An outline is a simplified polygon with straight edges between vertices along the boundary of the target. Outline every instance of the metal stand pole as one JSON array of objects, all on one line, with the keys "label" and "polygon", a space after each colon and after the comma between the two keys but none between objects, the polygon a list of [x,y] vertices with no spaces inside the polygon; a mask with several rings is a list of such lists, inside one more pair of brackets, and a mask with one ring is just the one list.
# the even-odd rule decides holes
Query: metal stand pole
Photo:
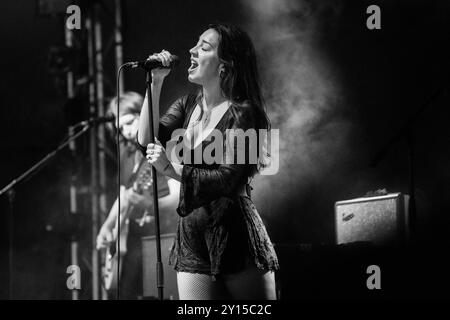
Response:
[{"label": "metal stand pole", "polygon": [[[9,259],[9,295],[12,299],[12,286],[13,280],[12,276],[13,264],[13,232],[14,228],[13,219],[14,200],[15,196],[14,187],[21,182],[29,178],[50,161],[60,151],[73,141],[92,128],[95,123],[92,119],[87,121],[84,121],[78,124],[77,127],[82,126],[82,129],[70,136],[54,150],[48,154],[23,173],[20,176],[13,180],[6,186],[0,190],[0,196],[7,193],[8,195],[10,208],[9,225],[9,242],[10,249],[8,257]],[[77,255],[73,254],[71,258],[77,265]],[[73,249],[78,249],[78,246],[73,246]]]},{"label": "metal stand pole", "polygon": [[[99,300],[99,260],[98,253],[95,249],[96,236],[98,232],[98,210],[99,206],[98,195],[98,179],[97,181],[98,171],[97,144],[97,135],[96,130],[91,130],[90,135],[90,154],[91,176],[91,240],[92,246],[91,250],[92,286],[92,300]],[[89,108],[90,116],[94,118],[96,114],[95,91],[95,82],[91,80],[94,79],[94,72],[95,58],[93,45],[94,37],[92,18],[92,11],[91,15],[86,18],[87,41],[88,55],[88,63],[89,61],[88,72],[90,81],[89,84]]]},{"label": "metal stand pole", "polygon": [[8,240],[8,246],[9,250],[8,255],[8,268],[9,272],[8,283],[8,298],[11,300],[13,297],[13,260],[13,249],[14,229],[13,217],[15,192],[13,188],[8,191],[9,211],[9,218],[8,225],[9,229]]},{"label": "metal stand pole", "polygon": [[414,160],[415,154],[415,147],[414,143],[415,143],[413,135],[414,133],[410,131],[407,135],[407,141],[409,164],[409,191],[410,195],[409,202],[409,220],[408,218],[409,226],[408,225],[409,233],[409,240],[412,246],[417,244],[416,224],[417,226],[417,215],[415,189],[415,164]]},{"label": "metal stand pole", "polygon": [[[151,167],[152,172],[152,176],[153,182],[152,186],[153,188],[153,203],[155,222],[156,249],[157,255],[156,269],[157,271],[157,278],[158,298],[163,301],[164,277],[164,272],[162,263],[161,252],[160,227],[158,198],[157,175],[154,166]],[[146,71],[146,94],[148,98],[148,105],[150,140],[153,144],[155,141],[153,122],[153,108],[152,103],[151,84],[152,80],[151,73],[150,69]]]},{"label": "metal stand pole", "polygon": [[[74,217],[78,214],[77,199],[78,192],[77,187],[77,179],[76,170],[74,169],[71,176],[70,187],[70,214]],[[71,236],[70,248],[71,256],[71,265],[79,266],[78,261],[78,255],[79,250],[78,243],[79,239],[77,234],[78,228],[74,228],[75,232]],[[75,142],[71,141],[69,144],[69,148],[71,151],[74,160],[76,158],[76,149]],[[71,291],[72,300],[79,300],[79,292],[75,289]],[[68,131],[69,133],[69,137],[74,135],[74,127],[70,126]],[[71,221],[78,221],[76,218]]]},{"label": "metal stand pole", "polygon": [[[94,7],[94,39],[95,61],[95,76],[96,92],[97,114],[98,117],[103,117],[105,113],[104,110],[104,91],[103,87],[104,77],[103,63],[102,32],[99,16],[99,5],[97,2]],[[98,150],[98,182],[99,186],[98,193],[99,209],[97,214],[95,227],[98,231],[98,222],[106,219],[107,210],[106,205],[106,169],[104,145],[105,141],[105,129],[103,125],[97,129],[97,137],[96,142],[101,144],[101,146]],[[107,293],[103,286],[99,286],[102,301],[107,298]],[[101,261],[104,261],[105,255],[105,251],[100,252]],[[93,237],[92,250],[95,251],[95,240]],[[100,270],[95,273],[100,274]],[[96,253],[96,254],[98,258],[98,253]],[[99,263],[99,269],[101,267]],[[95,235],[96,238],[97,231]],[[95,272],[94,267],[93,270]]]},{"label": "metal stand pole", "polygon": [[386,155],[395,144],[405,138],[408,149],[409,171],[409,188],[410,196],[409,201],[408,224],[409,222],[408,228],[410,245],[415,245],[417,242],[417,231],[416,229],[417,225],[416,221],[417,217],[417,208],[415,192],[415,164],[414,160],[415,152],[414,128],[417,122],[425,111],[430,108],[435,99],[448,88],[449,83],[448,81],[444,83],[436,90],[432,94],[418,109],[398,131],[377,153],[373,158],[370,164],[371,167],[375,167]]},{"label": "metal stand pole", "polygon": [[[114,29],[114,41],[116,70],[120,70],[123,63],[122,38],[122,5],[121,0],[115,0],[115,13],[114,20],[115,24]],[[120,71],[119,72],[116,85],[118,89],[117,93],[119,97],[124,91],[123,86],[123,77]],[[120,270],[117,270],[118,274],[117,299],[120,299],[120,279],[119,274]],[[118,163],[118,167],[120,167],[120,159],[117,159]],[[119,141],[117,141],[118,145],[117,146],[118,150],[120,148]],[[118,224],[119,222],[120,213],[117,218]],[[105,289],[102,293],[104,292],[107,297]],[[119,191],[120,189],[120,185],[118,185]],[[119,152],[118,153],[118,157],[120,157]],[[119,241],[120,244],[120,238]]]},{"label": "metal stand pole", "polygon": [[[74,171],[71,176],[70,189],[70,214],[75,215],[78,213],[77,208],[77,177],[74,169]],[[71,265],[78,265],[78,257],[79,253],[78,246],[78,242],[79,240],[77,235],[73,234],[71,237],[70,247]],[[74,98],[75,94],[74,89],[74,80],[73,71],[69,69],[66,74],[67,84],[67,97],[69,100]],[[73,32],[68,28],[64,25],[65,35],[65,43],[66,47],[70,50],[73,46]],[[75,142],[71,141],[69,144],[69,148],[71,151],[75,160],[76,154],[76,149]],[[79,300],[79,292],[74,289],[71,293],[72,300]],[[74,127],[70,126],[68,129],[69,136],[73,136],[74,132]],[[77,221],[77,219],[73,219],[73,221]]]},{"label": "metal stand pole", "polygon": [[[115,0],[115,31],[114,33],[115,47],[116,71],[123,63],[123,58],[122,35],[122,0]],[[119,86],[120,94],[122,94],[124,90],[124,82],[123,77],[121,74],[119,77]]]}]

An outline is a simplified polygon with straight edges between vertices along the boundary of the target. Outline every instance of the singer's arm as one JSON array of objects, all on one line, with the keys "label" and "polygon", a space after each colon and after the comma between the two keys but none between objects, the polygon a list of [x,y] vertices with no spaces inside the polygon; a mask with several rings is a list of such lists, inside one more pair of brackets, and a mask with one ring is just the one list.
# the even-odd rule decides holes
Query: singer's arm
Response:
[{"label": "singer's arm", "polygon": [[[161,90],[163,82],[163,78],[153,76],[151,85],[152,97],[153,121],[154,134],[156,138],[158,136],[159,122],[159,106]],[[140,115],[138,135],[138,142],[143,146],[147,146],[148,143],[150,143],[150,136],[149,117],[148,102],[148,98],[147,94],[146,94]]]}]

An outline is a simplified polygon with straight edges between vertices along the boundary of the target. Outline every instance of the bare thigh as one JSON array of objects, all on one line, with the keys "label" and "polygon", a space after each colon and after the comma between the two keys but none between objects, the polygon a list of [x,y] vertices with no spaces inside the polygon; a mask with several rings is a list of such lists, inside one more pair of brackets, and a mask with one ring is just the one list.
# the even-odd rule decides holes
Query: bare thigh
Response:
[{"label": "bare thigh", "polygon": [[269,271],[257,269],[255,265],[249,265],[246,269],[240,272],[229,275],[223,276],[222,279],[226,288],[232,299],[243,300],[276,300],[275,275],[273,271]]}]

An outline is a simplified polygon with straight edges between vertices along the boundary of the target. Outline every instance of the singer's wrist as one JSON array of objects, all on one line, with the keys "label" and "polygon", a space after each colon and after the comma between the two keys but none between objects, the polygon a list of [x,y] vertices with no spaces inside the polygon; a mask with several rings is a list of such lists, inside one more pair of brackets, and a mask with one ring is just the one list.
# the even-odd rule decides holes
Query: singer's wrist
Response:
[{"label": "singer's wrist", "polygon": [[164,79],[164,77],[153,76],[152,79],[152,85],[155,87],[161,87],[163,83]]},{"label": "singer's wrist", "polygon": [[164,80],[166,76],[167,75],[162,74],[158,72],[152,72],[152,84],[155,85],[162,86]]}]

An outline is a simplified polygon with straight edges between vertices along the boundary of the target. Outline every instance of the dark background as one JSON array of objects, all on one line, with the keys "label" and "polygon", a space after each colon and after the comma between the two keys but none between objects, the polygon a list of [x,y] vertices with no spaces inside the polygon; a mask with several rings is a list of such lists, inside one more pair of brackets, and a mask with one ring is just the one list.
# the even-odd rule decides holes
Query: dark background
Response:
[{"label": "dark background", "polygon": [[[265,18],[249,12],[255,6],[248,1],[203,1],[125,1],[123,11],[124,61],[139,60],[164,48],[180,56],[182,63],[165,81],[161,101],[162,111],[179,96],[196,89],[187,82],[188,52],[208,23],[218,21],[244,27],[254,39],[259,56],[268,109],[273,128],[280,128],[280,141],[289,141],[280,150],[280,170],[278,175],[255,180],[255,202],[274,242],[280,246],[305,243],[330,244],[334,242],[334,203],[339,200],[356,198],[371,190],[386,188],[391,192],[408,192],[408,154],[405,139],[399,139],[375,168],[369,165],[374,156],[439,88],[445,86],[412,125],[416,151],[417,233],[419,242],[429,249],[448,246],[450,182],[450,139],[448,122],[449,76],[450,4],[446,1],[343,1],[299,1],[297,5],[287,5],[287,0],[276,3],[271,18]],[[78,88],[80,99],[68,105],[62,83],[48,68],[49,47],[64,45],[64,15],[39,15],[36,1],[1,1],[0,8],[1,73],[0,82],[0,169],[0,187],[4,186],[57,146],[66,133],[68,124],[87,116],[86,87]],[[63,152],[35,176],[17,186],[14,213],[14,254],[13,297],[21,299],[67,299],[71,297],[65,286],[65,270],[69,262],[69,234],[74,222],[69,219],[68,180],[76,162],[87,169],[89,160],[74,160],[67,152]],[[8,201],[3,195],[0,201],[2,248],[2,283],[5,283],[8,227],[7,223]],[[105,95],[111,98],[115,93],[115,71],[113,49],[104,53],[106,78]],[[380,5],[382,13],[382,30],[366,29],[366,7],[372,4]],[[144,93],[144,72],[126,71],[125,89]],[[105,43],[111,34],[113,1],[103,1],[104,9],[101,14]],[[89,246],[89,205],[80,219],[82,242]],[[81,46],[74,63],[81,74],[86,67],[86,49]],[[311,122],[285,125],[296,114],[301,120],[308,110],[316,114]],[[292,86],[300,92],[297,103],[280,103],[280,97],[293,92]],[[272,40],[270,32],[282,29],[289,31],[289,37]],[[292,61],[314,68],[297,72]],[[284,78],[291,89],[277,90]],[[112,182],[109,201],[113,200],[115,187]],[[305,51],[290,50],[299,44]],[[328,96],[326,101],[319,100],[322,92]],[[260,6],[269,5],[272,1],[260,1]],[[108,158],[109,167],[114,167],[114,159]],[[87,249],[82,259],[90,260]],[[82,295],[87,298],[90,291],[86,289]],[[87,7],[82,2],[82,17]],[[87,173],[81,170],[80,175],[86,178]]]}]

